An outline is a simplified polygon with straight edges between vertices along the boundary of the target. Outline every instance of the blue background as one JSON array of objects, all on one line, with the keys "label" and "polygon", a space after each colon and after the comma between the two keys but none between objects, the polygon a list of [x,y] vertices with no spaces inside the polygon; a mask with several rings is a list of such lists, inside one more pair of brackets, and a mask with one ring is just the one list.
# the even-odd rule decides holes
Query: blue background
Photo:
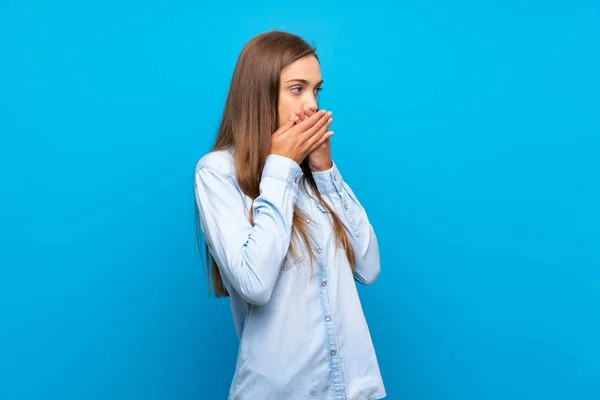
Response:
[{"label": "blue background", "polygon": [[234,370],[237,342],[227,301],[208,297],[203,265],[195,248],[192,178],[195,162],[212,144],[237,56],[247,39],[275,27],[299,34],[317,46],[325,82],[321,106],[334,111],[332,154],[345,178],[365,206],[380,241],[382,272],[374,286],[359,288],[390,399],[419,400],[456,399],[600,399],[600,187],[599,180],[600,6],[594,1],[424,1],[393,5],[373,0],[350,5],[346,2],[220,2],[218,6],[189,1],[151,2],[132,1],[56,2],[0,0],[0,273],[0,399],[225,399]]}]

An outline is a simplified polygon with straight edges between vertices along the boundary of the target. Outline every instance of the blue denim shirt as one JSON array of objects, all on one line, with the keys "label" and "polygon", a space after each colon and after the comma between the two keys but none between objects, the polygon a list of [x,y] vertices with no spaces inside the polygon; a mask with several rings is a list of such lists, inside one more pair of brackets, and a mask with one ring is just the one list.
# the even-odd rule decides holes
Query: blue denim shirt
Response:
[{"label": "blue denim shirt", "polygon": [[[233,162],[232,148],[208,153],[198,161],[195,176],[195,193],[204,238],[219,267],[224,284],[229,293],[234,322],[240,342],[235,371],[229,394],[229,400],[334,399],[368,400],[385,398],[386,394],[372,341],[357,291],[356,282],[367,285],[372,283],[380,274],[380,259],[377,239],[364,209],[340,173],[335,163],[329,170],[312,173],[321,194],[341,219],[354,249],[357,272],[353,274],[343,248],[336,245],[327,209],[308,196],[310,188],[301,184],[302,170],[294,160],[278,155],[268,155],[263,170],[260,185],[260,195],[253,203],[238,187]],[[294,204],[306,212],[308,225],[315,239],[311,249],[307,249],[301,240],[293,241],[299,256],[288,253],[291,237]],[[312,273],[308,251],[312,251],[316,258]],[[249,208],[253,206],[254,226],[249,223]]]}]

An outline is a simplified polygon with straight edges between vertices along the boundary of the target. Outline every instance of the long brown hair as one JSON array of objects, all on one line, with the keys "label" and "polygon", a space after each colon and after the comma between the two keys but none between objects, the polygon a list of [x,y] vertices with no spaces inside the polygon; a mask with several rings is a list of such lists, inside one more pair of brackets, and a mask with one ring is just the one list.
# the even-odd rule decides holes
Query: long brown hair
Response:
[{"label": "long brown hair", "polygon": [[[269,31],[253,37],[244,47],[237,60],[217,135],[211,151],[223,150],[233,146],[236,177],[241,190],[254,201],[260,194],[259,188],[263,167],[269,152],[271,136],[278,128],[278,110],[280,74],[285,67],[310,54],[317,58],[316,49],[298,36],[280,31]],[[335,248],[342,243],[353,272],[355,268],[355,261],[353,251],[340,218],[322,197],[313,178],[306,158],[300,165],[303,173],[299,186],[309,185],[316,194],[318,202],[329,211],[332,220],[335,238]],[[311,268],[315,257],[311,250],[311,236],[306,222],[307,216],[299,207],[295,205],[293,218],[292,237],[289,250],[296,256],[297,251],[293,243],[299,236],[303,240],[310,256]],[[229,295],[223,283],[218,266],[205,242],[206,266],[209,294],[211,278],[216,297]],[[198,208],[195,204],[196,218],[196,235],[199,239],[201,230]],[[251,206],[248,219],[254,225]]]}]

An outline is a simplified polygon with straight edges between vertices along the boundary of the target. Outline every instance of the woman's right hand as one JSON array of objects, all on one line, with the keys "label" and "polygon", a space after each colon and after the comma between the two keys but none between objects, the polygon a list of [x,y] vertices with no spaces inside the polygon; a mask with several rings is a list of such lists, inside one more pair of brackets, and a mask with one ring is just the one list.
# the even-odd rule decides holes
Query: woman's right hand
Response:
[{"label": "woman's right hand", "polygon": [[291,115],[284,125],[271,135],[271,143],[270,154],[277,154],[292,159],[299,164],[303,161],[305,157],[329,138],[332,133],[328,128],[332,121],[331,116],[332,113],[321,110],[311,116],[296,124],[297,118],[295,113]]}]

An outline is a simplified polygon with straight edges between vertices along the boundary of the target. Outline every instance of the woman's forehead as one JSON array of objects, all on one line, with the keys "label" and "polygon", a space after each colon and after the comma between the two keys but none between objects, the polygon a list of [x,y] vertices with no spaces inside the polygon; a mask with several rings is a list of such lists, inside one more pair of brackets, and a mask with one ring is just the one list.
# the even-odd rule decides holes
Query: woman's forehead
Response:
[{"label": "woman's forehead", "polygon": [[321,80],[321,75],[319,62],[317,61],[316,57],[309,55],[298,60],[288,66],[281,71],[281,79],[284,83],[289,80],[299,79],[308,81],[310,83],[316,83]]}]

